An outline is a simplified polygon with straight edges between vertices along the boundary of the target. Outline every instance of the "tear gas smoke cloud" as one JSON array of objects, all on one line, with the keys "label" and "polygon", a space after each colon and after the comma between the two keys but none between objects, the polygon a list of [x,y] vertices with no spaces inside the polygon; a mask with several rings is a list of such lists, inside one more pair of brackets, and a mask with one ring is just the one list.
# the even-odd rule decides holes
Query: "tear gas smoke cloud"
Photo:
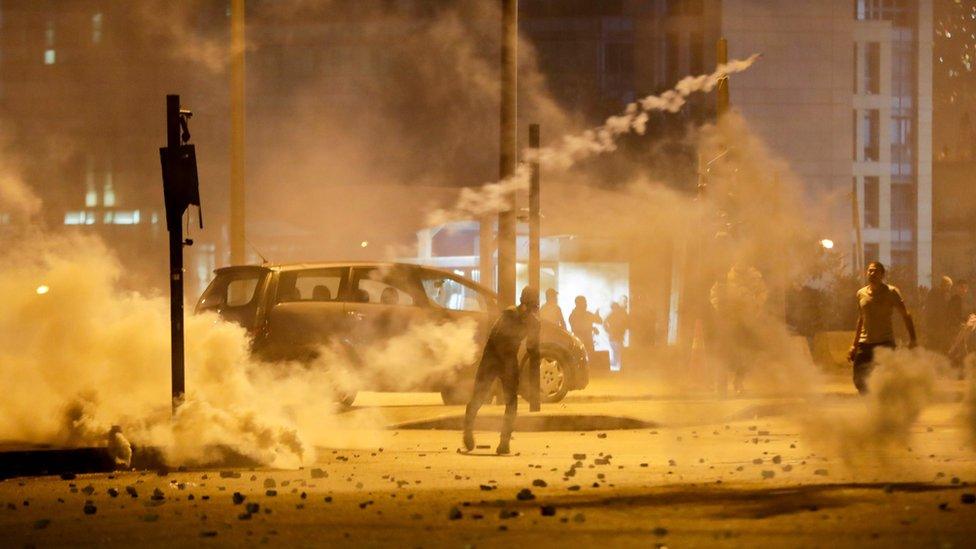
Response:
[{"label": "tear gas smoke cloud", "polygon": [[855,406],[830,406],[823,402],[813,402],[802,418],[808,440],[831,453],[839,455],[847,466],[854,467],[884,465],[885,455],[889,452],[905,451],[911,440],[911,430],[925,408],[932,402],[938,373],[948,369],[948,361],[944,356],[920,348],[891,350],[884,348],[876,350],[876,366],[870,379],[868,396]]},{"label": "tear gas smoke cloud", "polygon": [[[0,438],[79,443],[104,440],[114,424],[121,427],[110,439],[119,460],[126,460],[127,441],[165,446],[174,464],[207,461],[207,445],[227,444],[262,462],[280,466],[299,464],[316,446],[357,443],[356,427],[377,427],[383,419],[354,420],[336,415],[331,398],[336,386],[347,391],[356,380],[382,378],[393,372],[408,386],[417,382],[418,365],[433,356],[446,357],[433,370],[476,353],[465,325],[417,326],[403,338],[363,351],[365,365],[351,363],[336,349],[324,350],[316,367],[255,363],[248,355],[246,333],[207,315],[187,318],[188,396],[174,421],[169,419],[168,310],[164,299],[116,290],[124,271],[101,242],[41,233],[28,247],[3,249],[0,297],[8,308],[0,319],[0,371],[10,398],[0,403]],[[362,25],[363,42],[384,53],[376,63],[364,63],[355,79],[329,75],[297,83],[273,113],[249,112],[251,195],[267,217],[293,220],[339,242],[377,222],[378,216],[353,212],[328,183],[442,183],[495,169],[493,147],[497,146],[497,37],[486,38],[477,21],[498,21],[495,3],[463,2],[430,18],[399,12]],[[733,264],[761,271],[771,300],[784,283],[802,278],[822,234],[835,234],[818,224],[827,217],[799,196],[802,185],[739,117],[728,116],[715,125],[689,129],[683,141],[707,159],[726,153],[710,170],[706,195],[698,201],[660,181],[651,170],[675,163],[665,150],[651,150],[647,168],[612,192],[585,174],[567,170],[585,158],[614,150],[619,136],[645,132],[649,111],[677,112],[693,92],[713,90],[722,76],[746,70],[756,56],[689,78],[662,95],[646,97],[594,130],[571,133],[538,153],[545,167],[563,171],[554,192],[544,195],[547,226],[616,238],[607,248],[664,265],[674,259],[676,249],[694,250],[699,240],[711,243],[702,270],[713,280],[725,280]],[[716,364],[748,363],[747,387],[761,381],[776,391],[809,396],[819,384],[819,374],[780,318],[759,307],[738,318],[733,328],[749,335],[724,344],[709,343]],[[907,430],[928,397],[903,379],[924,383],[925,375],[906,363],[881,376],[871,414],[850,420],[851,432],[892,442]],[[535,68],[531,45],[520,43],[520,108],[554,135],[562,135],[574,117],[555,106]],[[502,210],[508,193],[525,188],[528,174],[524,167],[508,180],[461,192],[457,205],[427,217],[432,224]],[[221,72],[228,54],[219,43],[182,27],[151,30],[188,46],[172,53]],[[11,179],[0,178],[0,197],[30,213],[39,205]],[[281,85],[276,74],[254,66],[248,75],[257,92]],[[383,224],[410,219],[411,212],[383,213]],[[824,404],[817,403],[797,414],[821,415]],[[405,25],[411,32],[389,32],[391,22]],[[33,291],[40,282],[52,289],[42,296]],[[227,93],[221,78],[215,88],[214,97]],[[352,87],[345,94],[332,91],[341,82]],[[337,205],[334,215],[323,215],[324,204]],[[831,439],[820,431],[810,430],[811,437]],[[281,192],[280,181],[287,181],[289,192]]]},{"label": "tear gas smoke cloud", "polygon": [[[99,240],[35,235],[29,245],[5,249],[1,257],[7,267],[0,275],[0,298],[5,302],[5,313],[0,320],[0,373],[9,397],[0,402],[0,438],[74,445],[107,443],[120,462],[132,457],[128,443],[161,446],[172,464],[208,463],[220,457],[223,446],[266,464],[293,467],[314,456],[314,445],[352,445],[375,440],[365,429],[381,427],[382,417],[351,419],[338,416],[333,401],[337,378],[346,383],[364,374],[415,384],[419,372],[437,375],[435,368],[450,369],[475,355],[473,324],[424,325],[378,349],[366,348],[359,363],[332,352],[310,366],[291,363],[265,364],[250,358],[246,332],[209,314],[187,317],[187,395],[176,416],[170,419],[169,388],[168,301],[115,290],[121,267]],[[34,289],[41,281],[51,289],[41,296]],[[442,360],[424,362],[437,355]]]},{"label": "tear gas smoke cloud", "polygon": [[[609,117],[602,126],[576,134],[565,134],[557,145],[544,147],[537,151],[527,150],[523,153],[527,161],[538,160],[541,166],[558,170],[567,170],[582,159],[616,150],[617,139],[628,133],[645,134],[649,111],[676,112],[685,105],[689,96],[697,92],[705,93],[713,90],[721,80],[732,74],[747,70],[761,55],[754,54],[745,60],[735,60],[719,66],[712,73],[685,77],[670,90],[658,95],[651,95],[629,104],[623,114]],[[507,197],[512,192],[527,189],[529,172],[523,165],[511,177],[499,182],[485,184],[479,189],[464,189],[457,203],[449,210],[438,210],[428,215],[428,225],[435,226],[450,221],[477,217],[493,211],[510,208]]]}]

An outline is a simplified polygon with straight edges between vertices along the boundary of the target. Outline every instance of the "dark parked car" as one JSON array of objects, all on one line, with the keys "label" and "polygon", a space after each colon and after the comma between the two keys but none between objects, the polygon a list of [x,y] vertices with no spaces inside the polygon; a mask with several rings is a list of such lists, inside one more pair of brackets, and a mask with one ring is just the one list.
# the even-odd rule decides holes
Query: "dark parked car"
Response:
[{"label": "dark parked car", "polygon": [[[477,344],[483,347],[490,325],[500,312],[495,293],[453,273],[411,264],[387,263],[316,263],[305,264],[222,267],[198,301],[196,312],[215,310],[222,318],[239,323],[252,335],[252,353],[267,361],[290,360],[312,362],[324,344],[340,349],[354,362],[361,360],[358,351],[366,346],[403,333],[418,322],[450,322],[468,318],[475,322]],[[588,358],[581,342],[571,334],[552,324],[543,322],[541,339],[540,387],[544,403],[561,401],[569,390],[584,388],[588,382]],[[410,376],[424,380],[416,387],[403,388],[396,379],[385,380],[372,375],[368,385],[357,390],[404,390],[439,391],[447,404],[464,403],[470,396],[479,352],[473,363],[456,365],[455,373],[433,372],[428,376]],[[350,402],[356,395],[343,396]]]}]

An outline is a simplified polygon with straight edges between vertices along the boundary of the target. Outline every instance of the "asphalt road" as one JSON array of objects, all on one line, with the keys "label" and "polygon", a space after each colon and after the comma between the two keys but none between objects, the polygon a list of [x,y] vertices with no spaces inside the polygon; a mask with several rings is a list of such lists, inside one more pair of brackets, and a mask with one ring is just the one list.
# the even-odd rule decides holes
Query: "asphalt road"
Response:
[{"label": "asphalt road", "polygon": [[[561,404],[545,407],[543,416],[561,416],[560,431],[515,433],[512,456],[493,456],[496,433],[479,432],[475,455],[458,454],[459,431],[394,428],[356,439],[374,441],[351,448],[319,448],[316,460],[299,470],[225,469],[159,472],[133,471],[62,478],[57,476],[9,479],[0,483],[0,529],[3,546],[110,545],[324,545],[420,547],[582,546],[805,546],[970,547],[976,533],[976,505],[969,499],[976,490],[976,456],[959,421],[958,386],[945,381],[938,401],[927,407],[904,441],[883,449],[812,434],[794,398],[769,396],[718,401],[705,394],[675,395],[625,379],[599,381]],[[346,415],[381,417],[390,425],[456,416],[462,408],[440,406],[435,395],[363,395]],[[842,380],[828,388],[820,415],[864,407]],[[636,418],[651,426],[612,430],[614,417]],[[572,431],[572,421],[600,416],[603,422]],[[485,415],[500,415],[500,407],[488,406]]]}]

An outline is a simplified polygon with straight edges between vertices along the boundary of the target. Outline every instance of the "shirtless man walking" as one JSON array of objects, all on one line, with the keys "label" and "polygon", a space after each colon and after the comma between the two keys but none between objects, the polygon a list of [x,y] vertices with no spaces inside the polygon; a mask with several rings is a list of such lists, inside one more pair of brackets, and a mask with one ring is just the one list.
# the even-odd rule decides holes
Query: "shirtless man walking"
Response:
[{"label": "shirtless man walking", "polygon": [[895,348],[895,339],[892,319],[893,313],[897,311],[904,321],[910,338],[909,348],[915,348],[917,339],[913,320],[905,305],[899,290],[894,286],[885,283],[885,268],[879,261],[870,262],[867,269],[868,284],[857,292],[859,312],[853,344],[848,354],[853,366],[853,382],[859,393],[863,395],[868,392],[867,382],[874,365],[874,350],[879,347]]}]

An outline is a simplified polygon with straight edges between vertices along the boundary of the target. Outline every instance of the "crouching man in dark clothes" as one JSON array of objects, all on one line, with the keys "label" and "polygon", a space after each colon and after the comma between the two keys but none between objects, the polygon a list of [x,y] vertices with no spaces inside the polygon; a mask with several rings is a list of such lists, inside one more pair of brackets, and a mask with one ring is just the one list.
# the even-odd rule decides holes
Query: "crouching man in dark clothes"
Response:
[{"label": "crouching man in dark clothes", "polygon": [[863,395],[868,392],[868,378],[874,366],[874,350],[880,347],[895,349],[895,341],[892,317],[894,312],[898,312],[904,321],[910,338],[909,348],[916,347],[916,334],[914,324],[898,289],[894,286],[885,283],[885,268],[879,261],[869,263],[867,270],[868,285],[860,289],[857,293],[859,312],[854,341],[848,356],[853,366],[853,381],[859,393]]},{"label": "crouching man in dark clothes", "polygon": [[476,375],[473,396],[466,408],[463,441],[464,447],[469,451],[473,450],[475,445],[472,431],[475,419],[481,406],[489,397],[493,381],[498,377],[503,390],[505,405],[505,417],[496,454],[510,454],[510,441],[517,413],[517,404],[519,381],[518,350],[524,339],[531,369],[537,371],[540,358],[539,347],[540,322],[536,315],[539,307],[538,289],[526,286],[521,293],[519,306],[506,308],[492,326]]}]

